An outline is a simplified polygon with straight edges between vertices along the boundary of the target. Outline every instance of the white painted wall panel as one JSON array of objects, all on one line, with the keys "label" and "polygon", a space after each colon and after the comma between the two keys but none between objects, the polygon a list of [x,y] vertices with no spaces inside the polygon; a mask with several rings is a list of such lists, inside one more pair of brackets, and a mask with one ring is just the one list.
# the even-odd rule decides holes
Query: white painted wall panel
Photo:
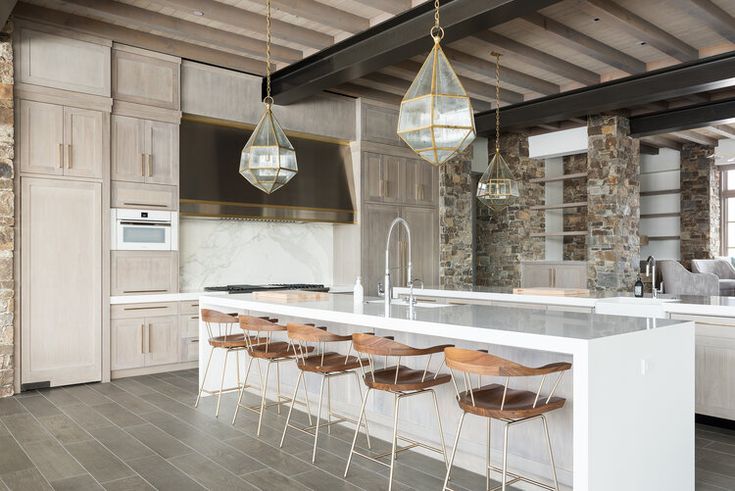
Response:
[{"label": "white painted wall panel", "polygon": [[673,194],[668,194],[649,196],[642,196],[640,206],[642,215],[660,213],[672,213],[680,211],[680,205],[681,197],[680,193],[671,193]]},{"label": "white painted wall panel", "polygon": [[672,170],[670,171],[663,171],[647,174],[641,174],[641,192],[659,191],[666,190],[679,189],[680,183],[680,170]]},{"label": "white painted wall panel", "polygon": [[668,236],[679,235],[680,231],[680,221],[679,217],[662,217],[658,218],[653,218],[641,219],[640,226],[640,232],[642,235],[657,236]]},{"label": "white painted wall panel", "polygon": [[645,259],[652,254],[657,260],[664,259],[680,260],[680,240],[668,240],[666,241],[651,241],[648,246],[641,246],[641,259]]},{"label": "white painted wall panel", "polygon": [[[675,150],[661,148],[658,155],[641,155],[641,192],[662,191],[680,188],[680,153]],[[641,215],[669,213],[678,213],[680,209],[681,197],[680,193],[669,194],[641,197],[640,210]],[[640,228],[640,234],[652,237],[659,237],[678,236],[680,232],[680,217],[662,217],[660,218],[641,219]],[[641,257],[645,258],[652,255],[658,259],[680,259],[680,240],[651,240],[648,245],[641,247]]]},{"label": "white painted wall panel", "polygon": [[647,173],[671,170],[678,170],[680,167],[680,153],[676,150],[661,148],[658,155],[648,155],[642,154],[640,158],[641,168],[641,173]]}]

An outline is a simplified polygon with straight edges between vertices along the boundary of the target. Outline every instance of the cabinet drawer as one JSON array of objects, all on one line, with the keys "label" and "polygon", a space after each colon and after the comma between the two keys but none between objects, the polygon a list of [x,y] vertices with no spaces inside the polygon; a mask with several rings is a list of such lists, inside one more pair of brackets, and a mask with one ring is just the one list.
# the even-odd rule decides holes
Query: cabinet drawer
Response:
[{"label": "cabinet drawer", "polygon": [[178,187],[174,186],[153,184],[148,184],[120,181],[112,181],[111,186],[111,198],[113,208],[132,208],[139,209],[152,208],[166,210],[178,210]]},{"label": "cabinet drawer", "polygon": [[178,290],[178,256],[176,252],[160,251],[112,251],[111,256],[111,295],[118,295],[174,293]]},{"label": "cabinet drawer", "polygon": [[176,315],[178,306],[176,302],[163,302],[159,303],[141,303],[135,304],[111,305],[111,319],[125,319],[147,317]]},{"label": "cabinet drawer", "polygon": [[197,299],[192,301],[182,302],[179,303],[179,313],[183,315],[194,315],[198,316],[199,312],[199,303]]},{"label": "cabinet drawer", "polygon": [[195,314],[193,315],[179,315],[179,321],[180,333],[181,337],[199,337],[199,316]]}]

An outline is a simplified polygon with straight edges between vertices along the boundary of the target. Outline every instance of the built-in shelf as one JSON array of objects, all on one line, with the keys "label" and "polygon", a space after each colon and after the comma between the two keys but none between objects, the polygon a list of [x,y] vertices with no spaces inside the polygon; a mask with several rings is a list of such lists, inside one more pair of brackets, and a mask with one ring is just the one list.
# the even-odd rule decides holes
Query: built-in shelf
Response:
[{"label": "built-in shelf", "polygon": [[680,236],[676,235],[678,236],[648,236],[648,241],[657,241],[676,240],[680,240]]},{"label": "built-in shelf", "polygon": [[647,196],[655,196],[680,193],[682,191],[679,189],[667,189],[669,190],[664,190],[650,191],[640,192],[640,197]]},{"label": "built-in shelf", "polygon": [[539,183],[554,182],[587,177],[587,173],[570,173],[572,174],[567,174],[559,176],[552,177],[534,178],[529,180],[529,182],[534,183]]},{"label": "built-in shelf", "polygon": [[543,210],[562,209],[569,208],[586,207],[588,202],[572,202],[570,203],[566,203],[550,205],[543,205],[533,206],[529,208],[532,210]]},{"label": "built-in shelf", "polygon": [[586,236],[588,231],[566,231],[564,232],[554,232],[532,233],[529,235],[532,237],[555,237],[578,236]]},{"label": "built-in shelf", "polygon": [[679,217],[682,215],[678,212],[673,212],[671,213],[663,213],[645,214],[641,214],[640,217],[642,219],[666,218],[674,218]]}]

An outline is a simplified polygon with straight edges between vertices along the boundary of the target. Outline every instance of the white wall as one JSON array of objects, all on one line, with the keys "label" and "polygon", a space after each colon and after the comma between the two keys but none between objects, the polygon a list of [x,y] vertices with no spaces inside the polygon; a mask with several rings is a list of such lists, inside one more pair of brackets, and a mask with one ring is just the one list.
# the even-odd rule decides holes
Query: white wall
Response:
[{"label": "white wall", "polygon": [[207,286],[234,284],[301,283],[332,284],[333,253],[332,238],[333,228],[331,224],[308,223],[303,224],[190,218],[182,218],[180,222],[180,286],[182,291],[198,291]]},{"label": "white wall", "polygon": [[[641,193],[676,189],[680,188],[680,153],[676,150],[661,148],[658,155],[641,155]],[[672,213],[679,213],[681,197],[680,193],[665,194],[650,196],[641,196],[640,207],[641,215]],[[679,216],[669,217],[641,218],[640,225],[640,234],[651,237],[680,236],[680,220]],[[652,254],[656,259],[680,259],[680,239],[672,240],[650,240],[648,245],[641,245],[641,258],[645,258]]]}]

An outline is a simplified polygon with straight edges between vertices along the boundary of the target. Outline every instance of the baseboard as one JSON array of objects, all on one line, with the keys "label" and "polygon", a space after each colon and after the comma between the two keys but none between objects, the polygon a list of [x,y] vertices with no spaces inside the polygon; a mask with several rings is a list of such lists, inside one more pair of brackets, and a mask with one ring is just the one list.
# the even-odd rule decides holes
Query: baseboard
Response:
[{"label": "baseboard", "polygon": [[111,380],[129,377],[176,371],[189,369],[198,367],[198,361],[192,361],[190,362],[182,362],[170,364],[121,370],[113,370],[111,373]]},{"label": "baseboard", "polygon": [[711,426],[727,429],[735,431],[735,421],[728,419],[705,415],[699,414],[695,414],[695,423]]}]

